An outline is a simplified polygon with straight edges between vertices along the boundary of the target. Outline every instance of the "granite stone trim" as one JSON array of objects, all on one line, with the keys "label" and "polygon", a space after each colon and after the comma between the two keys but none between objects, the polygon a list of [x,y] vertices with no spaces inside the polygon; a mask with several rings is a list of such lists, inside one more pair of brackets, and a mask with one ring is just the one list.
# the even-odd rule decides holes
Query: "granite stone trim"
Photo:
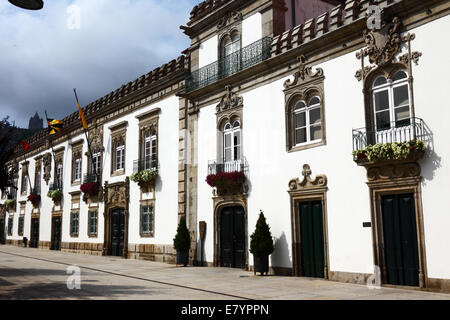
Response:
[{"label": "granite stone trim", "polygon": [[176,251],[174,250],[172,245],[150,244],[128,244],[128,258],[141,260],[145,260],[172,264],[176,264]]}]

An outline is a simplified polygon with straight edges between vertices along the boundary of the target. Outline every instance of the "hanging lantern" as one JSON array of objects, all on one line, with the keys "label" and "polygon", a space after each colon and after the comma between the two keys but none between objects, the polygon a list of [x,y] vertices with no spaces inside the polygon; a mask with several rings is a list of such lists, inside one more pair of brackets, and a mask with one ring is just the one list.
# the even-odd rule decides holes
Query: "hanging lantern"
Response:
[{"label": "hanging lantern", "polygon": [[14,5],[24,9],[35,10],[39,10],[43,8],[44,4],[42,0],[8,0],[10,3]]}]

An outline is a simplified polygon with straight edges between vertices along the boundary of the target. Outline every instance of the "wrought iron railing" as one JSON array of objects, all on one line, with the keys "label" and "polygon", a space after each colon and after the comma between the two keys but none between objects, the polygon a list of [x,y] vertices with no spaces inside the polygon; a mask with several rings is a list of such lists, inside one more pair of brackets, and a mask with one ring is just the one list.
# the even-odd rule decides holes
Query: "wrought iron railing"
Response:
[{"label": "wrought iron railing", "polygon": [[101,177],[101,173],[97,174],[89,173],[83,175],[83,183],[98,182],[100,183]]},{"label": "wrought iron railing", "polygon": [[146,170],[158,170],[158,161],[157,157],[148,157],[146,158],[138,159],[133,162],[133,172],[138,172]]},{"label": "wrought iron railing", "polygon": [[61,182],[57,181],[58,182],[51,183],[49,186],[49,191],[53,191],[60,190],[62,191],[63,187]]},{"label": "wrought iron railing", "polygon": [[369,127],[357,129],[353,129],[353,151],[364,149],[369,145],[373,145],[380,143],[405,142],[418,139],[423,140],[426,134],[424,121],[422,119],[413,117],[405,120],[391,122],[380,128]]},{"label": "wrought iron railing", "polygon": [[268,37],[265,37],[241,49],[222,58],[187,75],[185,79],[186,87],[186,93],[208,85],[221,79],[225,78],[267,59],[271,57],[271,48],[272,38]]},{"label": "wrought iron railing", "polygon": [[212,160],[208,162],[208,174],[217,174],[221,172],[244,172],[246,175],[248,172],[248,163],[245,157],[243,157],[239,160],[229,161],[223,162],[225,161],[219,162],[215,160]]}]

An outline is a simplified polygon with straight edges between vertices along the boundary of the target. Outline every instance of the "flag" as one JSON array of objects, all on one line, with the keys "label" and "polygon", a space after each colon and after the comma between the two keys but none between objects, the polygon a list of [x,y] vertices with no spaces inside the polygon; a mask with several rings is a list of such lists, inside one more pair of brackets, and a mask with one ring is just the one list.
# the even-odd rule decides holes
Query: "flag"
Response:
[{"label": "flag", "polygon": [[49,135],[53,135],[57,133],[62,129],[63,125],[63,121],[52,119],[47,119],[47,123],[49,132]]},{"label": "flag", "polygon": [[22,140],[20,142],[21,147],[26,151],[28,151],[30,148],[29,142],[28,144],[26,141]]},{"label": "flag", "polygon": [[79,112],[79,116],[81,123],[82,127],[86,130],[88,129],[87,123],[83,112],[81,107],[80,106],[76,92],[76,89],[74,89],[74,91],[78,108]]}]

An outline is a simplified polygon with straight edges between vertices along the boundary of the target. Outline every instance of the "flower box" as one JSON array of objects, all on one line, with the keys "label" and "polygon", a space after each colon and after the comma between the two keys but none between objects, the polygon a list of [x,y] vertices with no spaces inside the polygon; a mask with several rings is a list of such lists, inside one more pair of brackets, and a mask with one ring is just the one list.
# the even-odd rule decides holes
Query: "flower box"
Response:
[{"label": "flower box", "polygon": [[425,151],[426,147],[424,142],[420,140],[413,140],[409,141],[400,143],[396,142],[388,143],[380,143],[373,145],[368,145],[365,149],[353,151],[354,160],[358,163],[372,163],[380,161],[397,160],[416,160],[422,157]]},{"label": "flower box", "polygon": [[93,196],[98,194],[99,192],[100,187],[98,183],[96,182],[89,182],[85,183],[80,186],[80,190],[85,194],[89,196]]},{"label": "flower box", "polygon": [[145,190],[146,191],[150,190],[154,185],[158,174],[157,170],[150,169],[148,170],[144,170],[133,173],[130,177],[130,180],[137,183],[141,189]]},{"label": "flower box", "polygon": [[61,202],[62,196],[63,195],[61,190],[53,190],[55,191],[50,191],[47,193],[47,197],[51,198],[55,204],[57,204]]},{"label": "flower box", "polygon": [[16,200],[14,199],[9,199],[5,201],[5,205],[9,212],[10,211],[15,211],[16,205]]},{"label": "flower box", "polygon": [[39,206],[41,200],[41,196],[37,194],[30,194],[27,198],[28,201],[32,203],[35,208]]},{"label": "flower box", "polygon": [[233,171],[235,172],[221,172],[217,174],[211,174],[207,176],[206,181],[211,187],[216,187],[219,195],[223,194],[227,194],[229,193],[234,194],[243,192],[242,188],[244,184],[246,178],[244,172]]}]

